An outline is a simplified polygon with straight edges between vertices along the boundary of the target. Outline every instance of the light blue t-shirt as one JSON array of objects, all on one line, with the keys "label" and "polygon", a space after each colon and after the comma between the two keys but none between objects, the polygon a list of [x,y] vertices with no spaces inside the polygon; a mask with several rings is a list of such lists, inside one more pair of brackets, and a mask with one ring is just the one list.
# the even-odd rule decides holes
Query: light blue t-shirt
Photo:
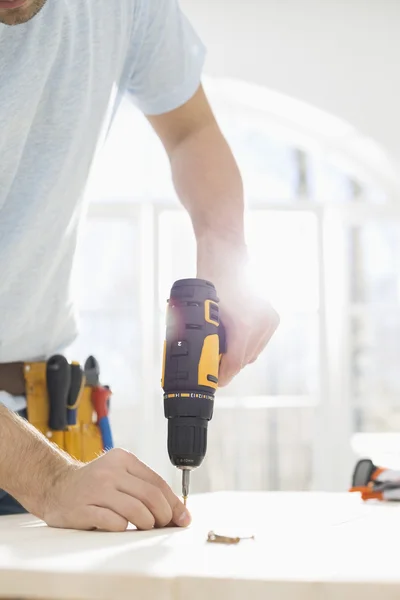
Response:
[{"label": "light blue t-shirt", "polygon": [[167,112],[185,103],[199,86],[205,54],[204,47],[175,0],[48,0],[41,11],[30,22],[12,27],[0,25],[0,362],[42,360],[70,344],[77,334],[73,299],[71,295],[71,274],[77,239],[78,225],[84,210],[82,199],[85,186],[97,146],[103,141],[120,94],[128,93],[140,110],[149,115]]}]

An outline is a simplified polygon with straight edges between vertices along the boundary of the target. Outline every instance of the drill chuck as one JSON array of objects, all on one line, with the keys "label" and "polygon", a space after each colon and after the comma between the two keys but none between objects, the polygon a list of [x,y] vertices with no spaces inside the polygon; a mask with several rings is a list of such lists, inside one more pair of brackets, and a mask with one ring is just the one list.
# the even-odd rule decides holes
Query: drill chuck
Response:
[{"label": "drill chuck", "polygon": [[[195,416],[179,417],[177,416],[168,418],[168,453],[172,464],[178,467],[188,467],[195,468],[200,466],[206,454],[207,446],[207,437],[208,423],[212,416],[212,409],[210,409],[210,419]],[[168,414],[168,407],[171,399],[166,400]],[[196,406],[191,412],[196,412]]]},{"label": "drill chuck", "polygon": [[168,303],[166,336],[164,347],[162,386],[164,390],[164,413],[168,421],[168,454],[173,465],[185,469],[192,469],[200,466],[206,454],[208,424],[213,415],[214,397],[218,384],[218,376],[220,359],[225,349],[225,339],[223,327],[219,319],[218,299],[215,288],[211,282],[198,279],[179,280],[173,285]]}]

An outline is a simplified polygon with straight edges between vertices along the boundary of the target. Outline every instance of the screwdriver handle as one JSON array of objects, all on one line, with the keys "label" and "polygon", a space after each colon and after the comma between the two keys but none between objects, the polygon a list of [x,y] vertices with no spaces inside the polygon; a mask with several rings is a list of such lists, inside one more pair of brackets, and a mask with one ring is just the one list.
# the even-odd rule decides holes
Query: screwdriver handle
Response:
[{"label": "screwdriver handle", "polygon": [[103,450],[106,451],[110,450],[114,447],[110,423],[108,416],[99,419],[98,424],[101,434],[103,446]]},{"label": "screwdriver handle", "polygon": [[98,385],[92,389],[92,402],[95,410],[97,414],[98,419],[108,416],[109,412],[109,399],[111,395],[111,391],[109,387],[102,386]]},{"label": "screwdriver handle", "polygon": [[68,395],[67,406],[67,419],[68,425],[76,425],[77,419],[77,410],[82,390],[85,384],[85,378],[82,370],[79,363],[73,362],[70,367],[71,375],[71,381]]},{"label": "screwdriver handle", "polygon": [[110,424],[108,416],[109,412],[109,402],[111,394],[111,391],[109,387],[101,386],[92,387],[92,403],[96,412],[99,426],[101,432],[103,444],[103,449],[106,450],[113,448],[113,442]]},{"label": "screwdriver handle", "polygon": [[61,355],[54,355],[47,361],[46,370],[47,391],[49,398],[49,428],[54,431],[64,431],[67,427],[67,401],[71,380],[71,375],[70,366],[66,358]]}]

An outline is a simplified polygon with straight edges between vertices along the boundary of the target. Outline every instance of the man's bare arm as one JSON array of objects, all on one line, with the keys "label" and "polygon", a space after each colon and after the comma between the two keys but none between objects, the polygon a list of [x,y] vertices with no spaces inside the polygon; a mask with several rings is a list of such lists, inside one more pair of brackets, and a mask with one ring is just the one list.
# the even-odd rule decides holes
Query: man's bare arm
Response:
[{"label": "man's bare arm", "polygon": [[149,117],[149,121],[162,141],[170,159],[175,188],[181,202],[191,217],[198,244],[205,248],[217,239],[233,243],[239,252],[246,253],[244,234],[243,220],[244,210],[244,195],[241,175],[232,153],[216,121],[202,87],[196,93],[184,106],[164,115]]},{"label": "man's bare arm", "polygon": [[58,476],[72,464],[72,460],[53,445],[30,424],[4,407],[0,404],[0,487],[17,499],[28,511],[39,517],[43,518],[43,509],[47,501],[47,494],[53,487]]},{"label": "man's bare arm", "polygon": [[215,284],[220,301],[221,314],[227,333],[228,351],[222,360],[218,385],[225,385],[246,365],[254,361],[270,339],[279,323],[279,316],[267,302],[254,297],[246,282],[246,265],[248,258],[244,230],[244,195],[241,175],[233,155],[218,126],[201,85],[197,92],[187,103],[173,111],[160,115],[147,118],[162,141],[169,156],[175,188],[181,202],[190,215],[197,242],[197,276],[211,281]]},{"label": "man's bare arm", "polygon": [[30,512],[43,520],[50,526],[77,529],[101,529],[111,531],[124,531],[130,521],[140,529],[150,529],[155,526],[163,527],[172,523],[181,526],[187,526],[192,519],[181,501],[158,475],[129,452],[119,448],[112,450],[87,464],[77,462],[52,444],[30,424],[0,405],[0,487],[12,495]]}]

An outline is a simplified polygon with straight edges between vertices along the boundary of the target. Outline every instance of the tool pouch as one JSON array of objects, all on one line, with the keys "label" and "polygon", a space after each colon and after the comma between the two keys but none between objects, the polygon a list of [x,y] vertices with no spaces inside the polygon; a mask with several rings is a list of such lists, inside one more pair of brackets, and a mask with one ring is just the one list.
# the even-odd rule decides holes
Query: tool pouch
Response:
[{"label": "tool pouch", "polygon": [[83,387],[78,403],[77,418],[77,425],[70,425],[64,432],[53,431],[48,428],[49,414],[49,401],[46,380],[46,362],[25,363],[24,371],[27,405],[27,417],[29,422],[49,439],[76,459],[85,462],[89,462],[103,453],[103,448],[101,434],[96,422],[96,416],[92,404],[92,388],[88,386]]}]

